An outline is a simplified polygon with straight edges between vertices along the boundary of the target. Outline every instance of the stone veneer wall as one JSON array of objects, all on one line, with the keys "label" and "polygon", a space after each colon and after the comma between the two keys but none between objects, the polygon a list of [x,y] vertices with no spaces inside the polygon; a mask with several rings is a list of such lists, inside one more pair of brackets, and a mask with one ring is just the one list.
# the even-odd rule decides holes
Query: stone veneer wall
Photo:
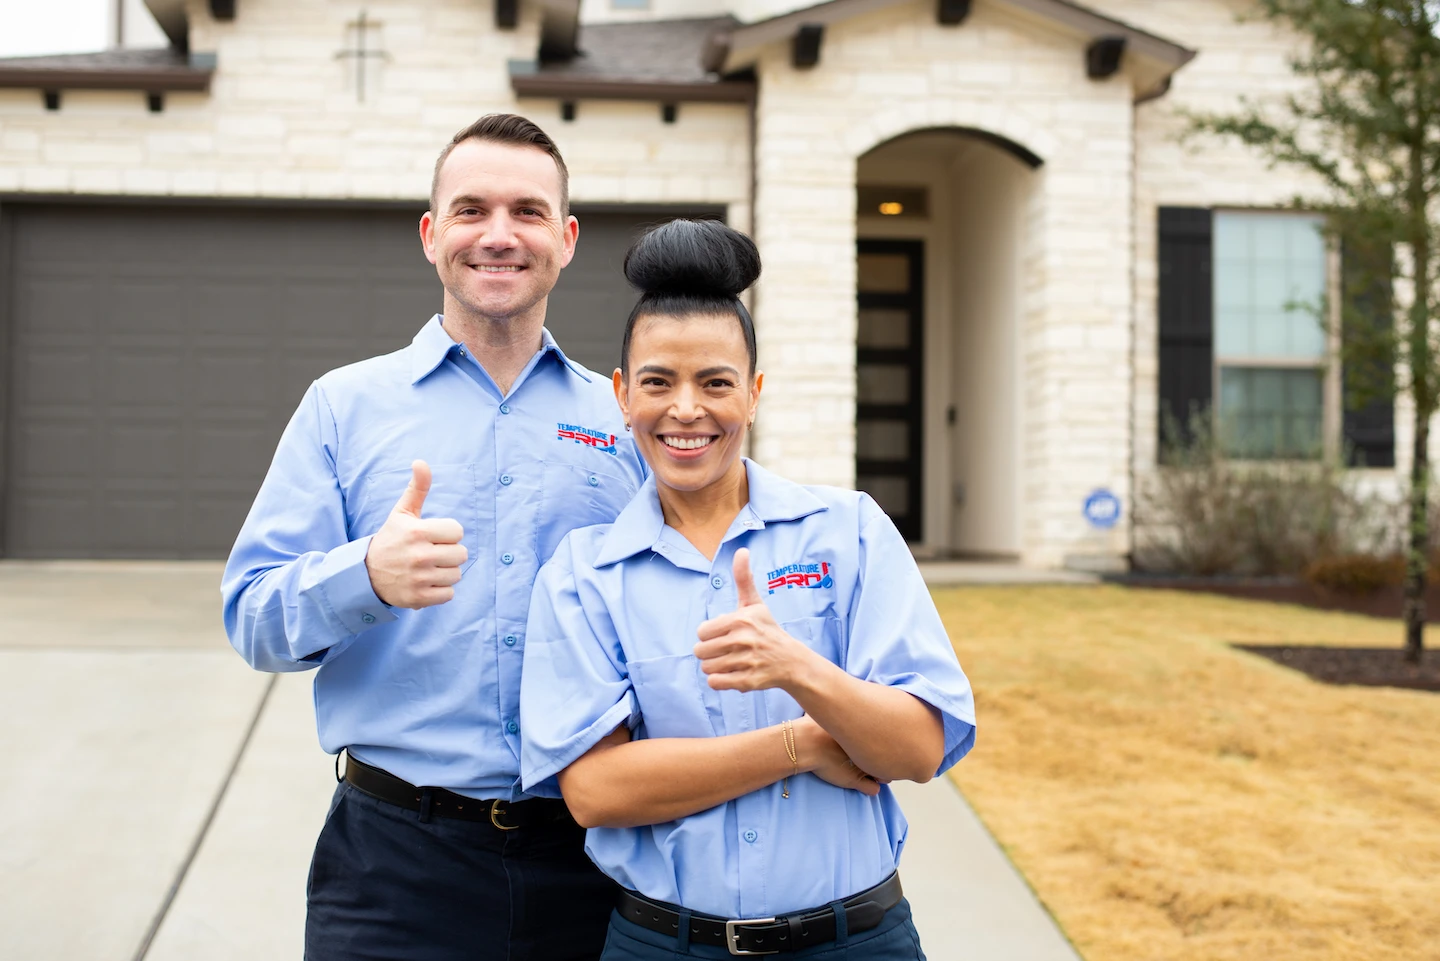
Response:
[{"label": "stone veneer wall", "polygon": [[489,5],[466,0],[373,4],[368,8],[389,59],[374,72],[377,81],[364,104],[356,101],[352,68],[334,56],[348,42],[345,27],[359,8],[347,0],[243,0],[235,22],[211,21],[205,3],[191,0],[192,49],[217,53],[219,65],[210,94],[167,94],[164,112],[150,115],[140,92],[66,91],[60,112],[45,112],[38,90],[0,90],[0,192],[233,198],[419,200],[427,196],[434,158],[453,133],[486,111],[516,111],[533,118],[558,140],[572,173],[572,198],[579,203],[712,203],[728,205],[732,222],[746,225],[749,218],[748,117],[741,105],[681,105],[677,125],[662,124],[658,103],[581,102],[575,122],[563,123],[554,100],[516,101],[508,83],[507,60],[534,58],[539,33],[531,4],[515,32],[496,32]]},{"label": "stone veneer wall", "polygon": [[757,239],[767,261],[757,296],[759,337],[769,379],[755,446],[761,459],[800,481],[850,485],[854,476],[855,330],[855,179],[857,158],[880,143],[913,130],[955,126],[989,131],[1026,147],[1044,159],[1029,211],[1020,346],[1023,387],[1023,559],[1030,564],[1053,565],[1083,559],[1113,562],[1128,550],[1127,532],[1092,533],[1081,515],[1081,502],[1094,487],[1108,487],[1128,502],[1131,327],[1131,84],[1124,75],[1096,83],[1085,78],[1082,41],[1041,21],[981,2],[958,29],[937,26],[932,3],[923,0],[827,27],[820,66],[807,72],[791,68],[784,44],[768,49],[760,61]]}]

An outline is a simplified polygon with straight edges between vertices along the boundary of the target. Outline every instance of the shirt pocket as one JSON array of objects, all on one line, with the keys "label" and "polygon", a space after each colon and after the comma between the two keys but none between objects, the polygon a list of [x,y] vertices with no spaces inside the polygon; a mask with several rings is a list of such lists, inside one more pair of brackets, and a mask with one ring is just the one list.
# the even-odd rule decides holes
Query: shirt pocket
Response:
[{"label": "shirt pocket", "polygon": [[702,690],[699,661],[694,655],[684,654],[632,661],[627,665],[638,702],[646,736],[654,738],[667,737],[709,737],[715,734]]},{"label": "shirt pocket", "polygon": [[537,513],[535,536],[536,557],[542,566],[551,557],[565,535],[573,529],[612,522],[633,497],[637,488],[632,481],[611,470],[566,462],[546,461],[543,466],[540,509]]},{"label": "shirt pocket", "polygon": [[[458,522],[462,529],[461,544],[467,548],[467,560],[461,568],[462,573],[473,565],[479,553],[479,506],[475,464],[435,464],[431,466],[432,482],[422,509],[422,518],[426,520],[449,518]],[[367,476],[363,488],[364,494],[351,531],[352,538],[370,536],[377,532],[383,525],[412,478],[412,469],[408,467],[374,473]]]},{"label": "shirt pocket", "polygon": [[810,616],[780,622],[781,629],[836,665],[845,668],[845,647],[841,619],[834,616]]}]

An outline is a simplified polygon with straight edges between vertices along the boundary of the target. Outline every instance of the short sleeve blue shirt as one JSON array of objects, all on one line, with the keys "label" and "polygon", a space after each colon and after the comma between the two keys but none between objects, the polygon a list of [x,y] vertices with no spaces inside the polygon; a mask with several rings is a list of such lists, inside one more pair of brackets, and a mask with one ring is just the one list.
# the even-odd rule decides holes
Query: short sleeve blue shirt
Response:
[{"label": "short sleeve blue shirt", "polygon": [[[758,589],[781,627],[856,677],[906,690],[939,710],[945,727],[942,773],[967,753],[974,740],[973,695],[912,556],[892,522],[866,494],[794,484],[746,460],[751,500],[734,521],[712,562],[664,523],[652,477],[613,523],[572,531],[540,574],[531,606],[522,687],[522,779],[531,793],[557,793],[552,778],[621,724],[629,724],[638,737],[710,737],[750,731],[801,716],[800,706],[783,691],[712,691],[693,652],[700,623],[737,607],[732,567],[735,549],[749,547]],[[589,830],[586,851],[605,872],[629,889],[700,912],[730,918],[768,917],[828,903],[879,883],[897,867],[908,826],[888,786],[874,799],[806,774],[790,780],[791,797],[783,800],[778,783],[696,815],[649,827]]]}]

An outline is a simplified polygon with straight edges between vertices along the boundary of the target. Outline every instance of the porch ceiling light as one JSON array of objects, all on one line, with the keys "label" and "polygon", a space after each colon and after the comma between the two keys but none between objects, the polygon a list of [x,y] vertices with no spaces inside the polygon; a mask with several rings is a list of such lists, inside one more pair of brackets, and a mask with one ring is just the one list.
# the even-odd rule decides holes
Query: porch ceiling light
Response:
[{"label": "porch ceiling light", "polygon": [[882,183],[877,185],[862,184],[857,186],[857,215],[864,217],[884,216],[888,218],[923,219],[928,217],[928,191],[923,187]]}]

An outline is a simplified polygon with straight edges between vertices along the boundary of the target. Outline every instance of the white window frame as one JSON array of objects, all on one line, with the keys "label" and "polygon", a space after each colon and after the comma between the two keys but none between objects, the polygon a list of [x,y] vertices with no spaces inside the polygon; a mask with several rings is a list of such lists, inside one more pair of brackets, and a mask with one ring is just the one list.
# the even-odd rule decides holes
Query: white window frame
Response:
[{"label": "white window frame", "polygon": [[[1315,370],[1321,372],[1321,448],[1318,461],[1332,462],[1338,458],[1341,446],[1343,393],[1338,361],[1340,315],[1340,251],[1333,238],[1325,237],[1325,274],[1323,281],[1326,315],[1324,355],[1318,360],[1235,355],[1222,355],[1217,348],[1212,353],[1211,414],[1213,430],[1218,434],[1223,418],[1221,406],[1221,367],[1256,369]],[[1215,207],[1211,210],[1212,226],[1212,300],[1211,318],[1212,343],[1219,344],[1218,246],[1218,220],[1225,213],[1306,216],[1303,212],[1276,208]],[[1317,463],[1317,458],[1250,458],[1227,454],[1230,459],[1256,463]]]}]

